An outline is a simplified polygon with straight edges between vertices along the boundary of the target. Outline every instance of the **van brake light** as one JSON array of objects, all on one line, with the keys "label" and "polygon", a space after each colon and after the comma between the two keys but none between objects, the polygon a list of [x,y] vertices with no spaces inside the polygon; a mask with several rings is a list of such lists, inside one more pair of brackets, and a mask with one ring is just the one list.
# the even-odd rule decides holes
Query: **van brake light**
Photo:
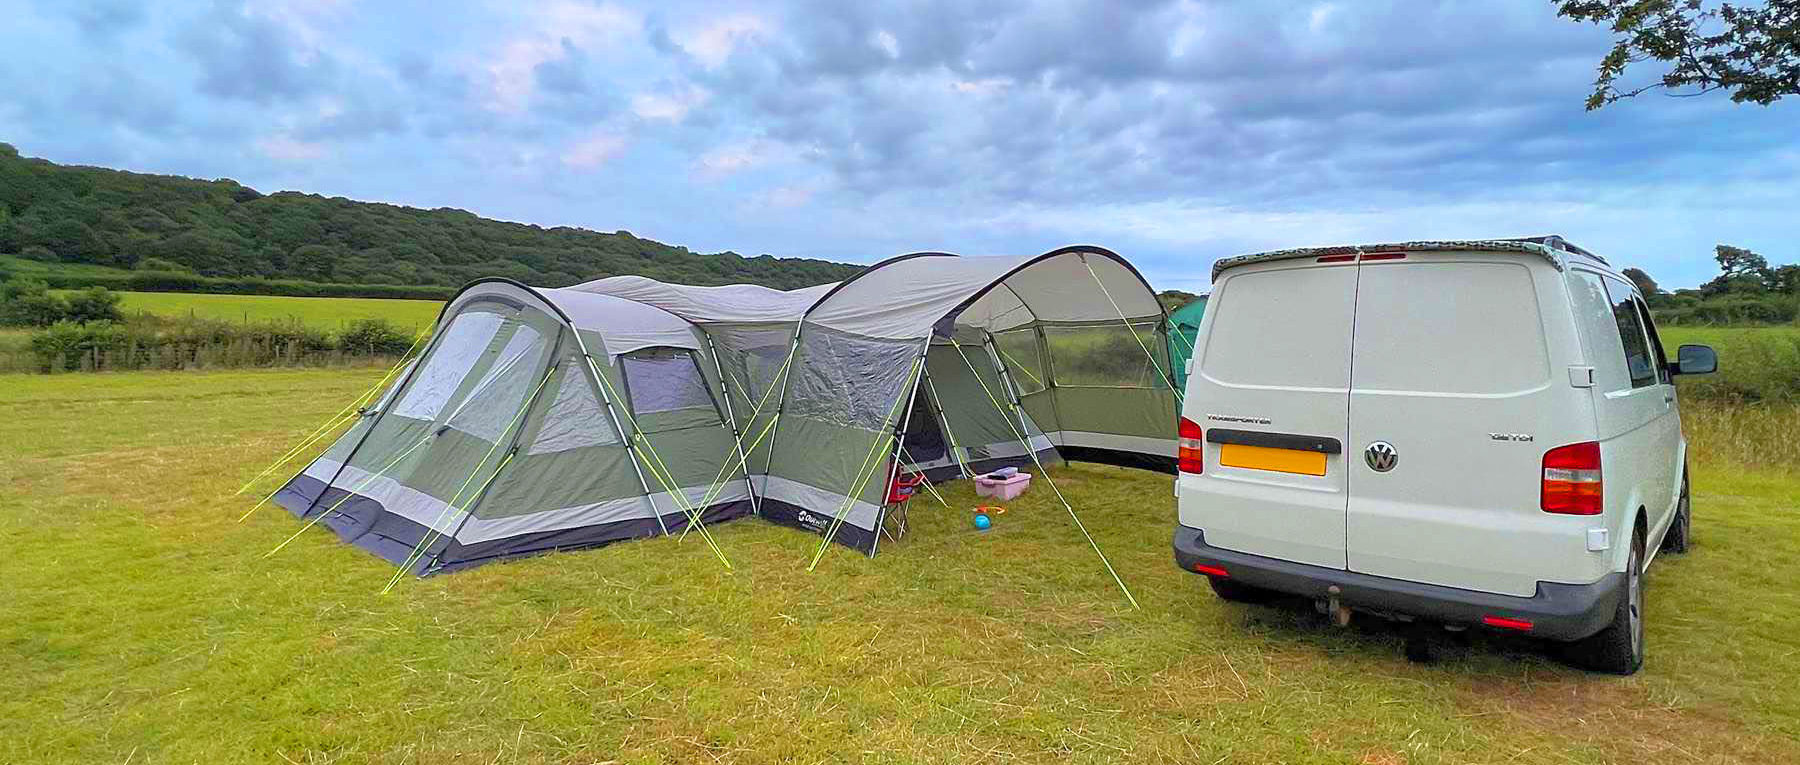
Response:
[{"label": "van brake light", "polygon": [[1544,454],[1542,465],[1541,509],[1546,512],[1575,515],[1600,515],[1603,509],[1603,487],[1600,445],[1596,442],[1583,442],[1554,448]]},{"label": "van brake light", "polygon": [[1178,432],[1178,469],[1180,473],[1203,474],[1204,452],[1204,432],[1200,425],[1185,417],[1179,419]]}]

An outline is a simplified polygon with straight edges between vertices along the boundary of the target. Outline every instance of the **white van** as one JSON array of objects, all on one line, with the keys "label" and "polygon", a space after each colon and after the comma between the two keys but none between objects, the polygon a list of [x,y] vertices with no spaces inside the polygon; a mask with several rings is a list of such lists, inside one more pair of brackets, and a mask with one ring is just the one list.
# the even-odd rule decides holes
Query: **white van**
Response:
[{"label": "white van", "polygon": [[1631,674],[1643,661],[1643,572],[1657,550],[1685,551],[1689,536],[1688,484],[1674,375],[1713,372],[1717,359],[1710,347],[1684,345],[1670,363],[1638,290],[1603,260],[1556,237],[1514,240],[1419,242],[1279,251],[1220,260],[1194,352],[1179,428],[1177,563],[1204,576],[1227,601],[1260,601],[1277,592],[1311,597],[1343,625],[1356,609],[1422,625],[1482,626],[1570,642],[1569,660],[1588,669]]}]

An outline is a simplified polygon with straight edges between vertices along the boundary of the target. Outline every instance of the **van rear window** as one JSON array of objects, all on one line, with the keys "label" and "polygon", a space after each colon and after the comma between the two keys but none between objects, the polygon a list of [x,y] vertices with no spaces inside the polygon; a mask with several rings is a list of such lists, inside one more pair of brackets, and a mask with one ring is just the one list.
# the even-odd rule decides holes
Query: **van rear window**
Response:
[{"label": "van rear window", "polygon": [[1548,354],[1530,269],[1520,264],[1448,261],[1362,267],[1358,294],[1353,375],[1355,390],[1463,394],[1499,394],[1523,391],[1543,385],[1549,378]]},{"label": "van rear window", "polygon": [[1226,278],[1208,304],[1208,311],[1214,314],[1199,367],[1205,376],[1224,384],[1300,388],[1346,389],[1349,381],[1348,358],[1356,269],[1343,267],[1306,267],[1241,273]]}]

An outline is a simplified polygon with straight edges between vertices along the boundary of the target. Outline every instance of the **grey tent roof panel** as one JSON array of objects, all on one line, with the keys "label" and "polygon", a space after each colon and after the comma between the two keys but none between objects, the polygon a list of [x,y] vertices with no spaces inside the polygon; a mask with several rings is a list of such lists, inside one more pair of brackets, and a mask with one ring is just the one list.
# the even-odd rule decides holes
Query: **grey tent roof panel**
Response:
[{"label": "grey tent roof panel", "polygon": [[822,296],[835,287],[835,283],[788,291],[746,284],[707,287],[671,284],[640,276],[615,276],[582,283],[566,288],[562,291],[609,295],[657,307],[694,323],[752,323],[796,321]]},{"label": "grey tent roof panel", "polygon": [[552,289],[540,288],[536,291],[562,310],[576,328],[600,333],[605,340],[608,353],[617,355],[648,347],[663,346],[698,350],[702,346],[690,323],[681,317],[657,307],[623,298],[568,289]]}]

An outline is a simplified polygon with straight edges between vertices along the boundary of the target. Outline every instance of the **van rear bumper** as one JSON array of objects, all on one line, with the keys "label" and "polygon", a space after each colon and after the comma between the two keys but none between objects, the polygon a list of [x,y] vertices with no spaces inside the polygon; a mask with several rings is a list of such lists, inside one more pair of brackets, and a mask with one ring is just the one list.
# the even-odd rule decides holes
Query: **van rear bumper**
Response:
[{"label": "van rear bumper", "polygon": [[1614,572],[1591,584],[1538,583],[1535,596],[1518,597],[1408,581],[1298,563],[1215,547],[1207,544],[1202,530],[1178,525],[1173,542],[1176,563],[1192,573],[1196,564],[1223,568],[1232,580],[1271,590],[1317,599],[1327,599],[1332,586],[1339,588],[1338,600],[1348,607],[1404,614],[1447,623],[1481,626],[1486,615],[1528,621],[1532,626],[1527,634],[1564,641],[1586,638],[1612,622],[1624,583],[1624,573]]}]

